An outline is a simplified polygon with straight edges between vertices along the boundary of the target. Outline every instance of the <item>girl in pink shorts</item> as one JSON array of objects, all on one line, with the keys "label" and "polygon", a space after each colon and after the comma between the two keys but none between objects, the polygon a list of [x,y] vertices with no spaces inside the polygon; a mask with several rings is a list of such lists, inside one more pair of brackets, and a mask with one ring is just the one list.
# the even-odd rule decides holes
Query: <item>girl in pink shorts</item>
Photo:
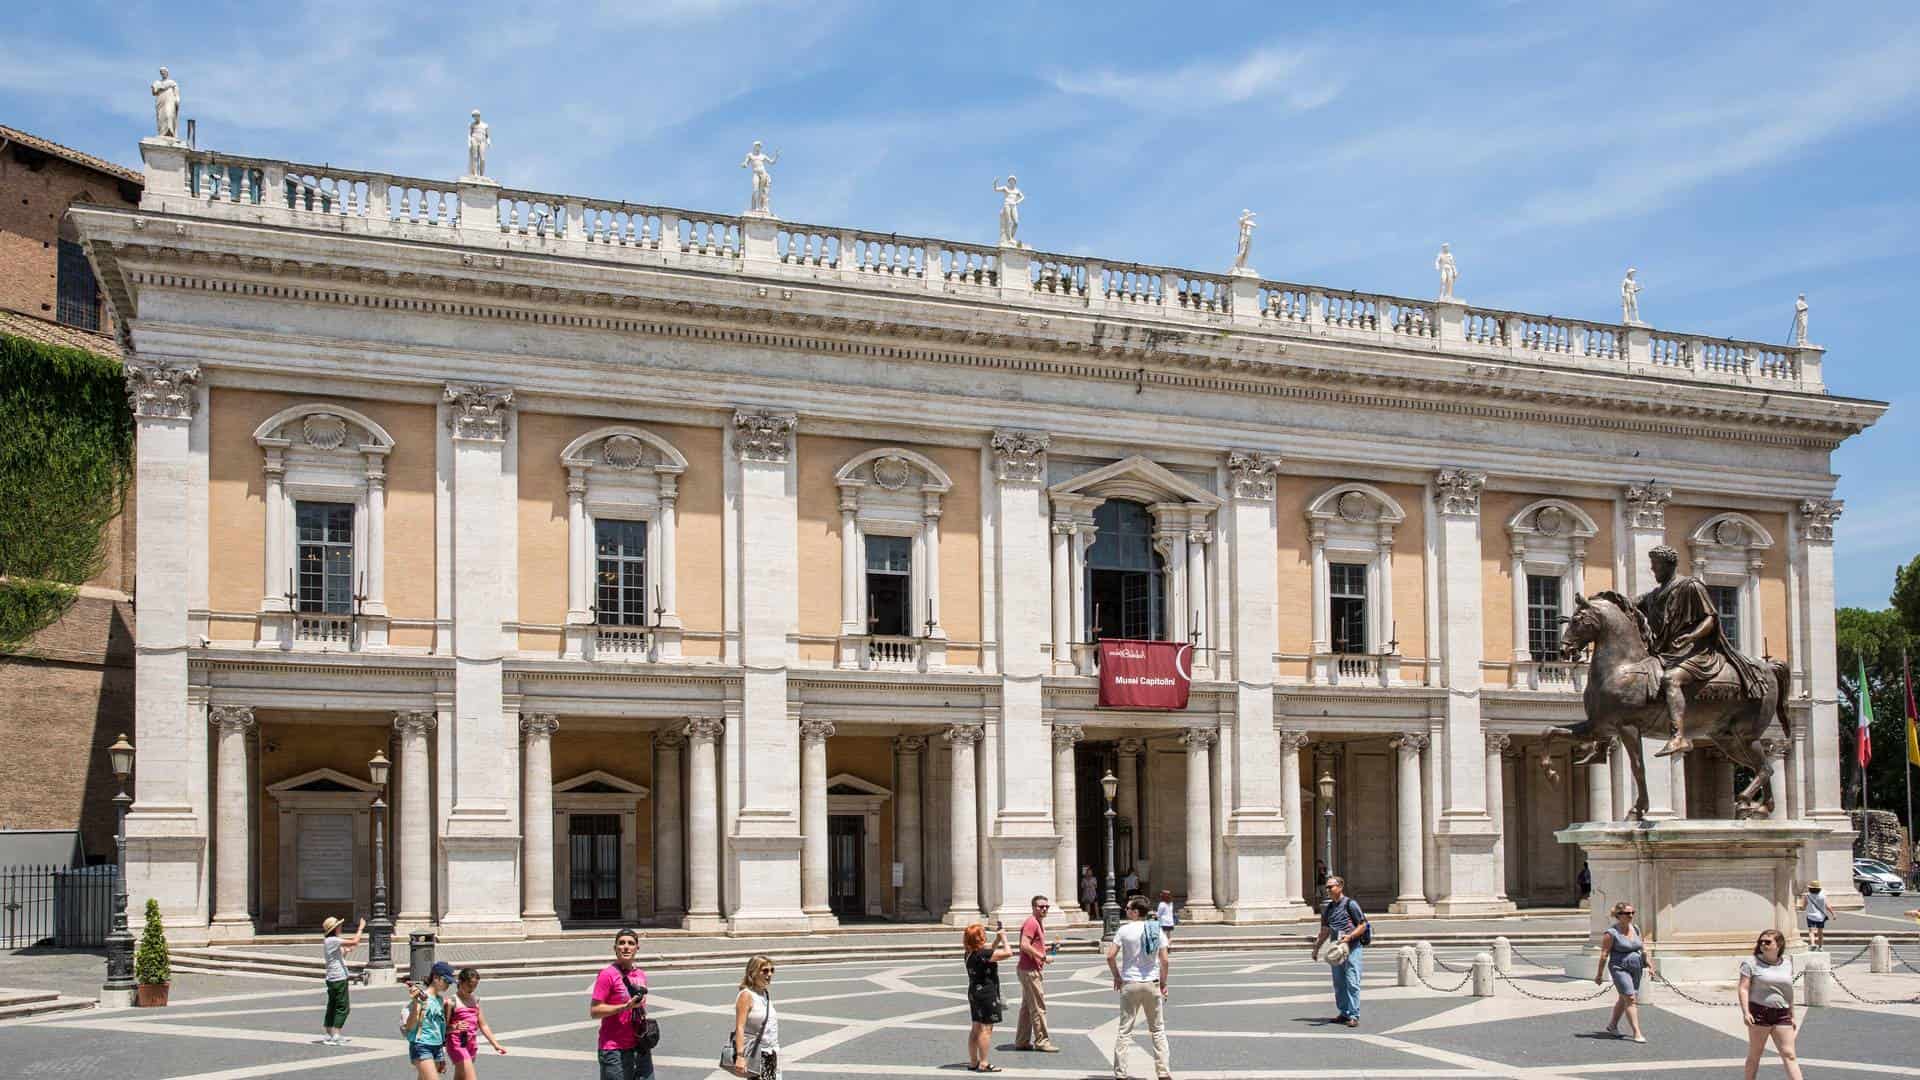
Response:
[{"label": "girl in pink shorts", "polygon": [[454,1071],[454,1080],[477,1080],[476,1060],[479,1038],[483,1036],[497,1054],[506,1055],[507,1049],[499,1044],[484,1017],[476,992],[481,977],[476,969],[469,967],[458,972],[457,991],[449,1016],[446,1049]]}]

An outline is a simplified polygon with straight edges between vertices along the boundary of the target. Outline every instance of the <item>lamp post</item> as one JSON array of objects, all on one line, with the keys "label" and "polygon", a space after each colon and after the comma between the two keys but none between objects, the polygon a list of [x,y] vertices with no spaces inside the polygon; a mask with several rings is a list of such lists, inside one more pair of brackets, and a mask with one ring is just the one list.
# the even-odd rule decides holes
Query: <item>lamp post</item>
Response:
[{"label": "lamp post", "polygon": [[1102,942],[1111,941],[1119,924],[1121,914],[1117,896],[1115,841],[1116,817],[1115,802],[1119,781],[1110,769],[1100,780],[1105,800],[1106,844],[1106,866],[1104,898],[1101,909],[1102,915]]},{"label": "lamp post", "polygon": [[382,977],[392,970],[391,939],[393,927],[388,908],[384,845],[386,804],[384,798],[390,767],[390,763],[382,749],[378,749],[368,764],[370,779],[377,789],[372,808],[374,817],[372,843],[373,871],[372,911],[369,923],[369,958],[367,966],[369,973],[380,972]]},{"label": "lamp post", "polygon": [[102,988],[103,1001],[130,1006],[135,988],[133,978],[134,940],[128,929],[127,917],[126,856],[126,812],[133,799],[126,792],[127,781],[133,770],[135,750],[122,733],[108,749],[112,770],[118,790],[114,800],[116,815],[116,869],[114,881],[112,927],[106,938],[106,980]]},{"label": "lamp post", "polygon": [[[1318,794],[1324,805],[1323,816],[1324,839],[1323,851],[1328,877],[1333,875],[1335,865],[1333,839],[1335,781],[1329,769],[1323,769],[1323,773],[1316,783]],[[1319,901],[1323,910],[1329,895],[1324,877],[1317,887]]]}]

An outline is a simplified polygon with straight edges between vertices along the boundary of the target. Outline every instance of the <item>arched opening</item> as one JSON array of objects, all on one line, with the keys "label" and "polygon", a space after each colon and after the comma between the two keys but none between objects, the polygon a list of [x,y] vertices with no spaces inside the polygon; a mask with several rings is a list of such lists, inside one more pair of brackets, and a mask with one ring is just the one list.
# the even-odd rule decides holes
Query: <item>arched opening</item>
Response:
[{"label": "arched opening", "polygon": [[1086,622],[1092,641],[1107,637],[1162,640],[1165,635],[1164,565],[1153,544],[1153,519],[1145,505],[1122,499],[1108,499],[1094,511],[1095,538],[1086,555]]}]

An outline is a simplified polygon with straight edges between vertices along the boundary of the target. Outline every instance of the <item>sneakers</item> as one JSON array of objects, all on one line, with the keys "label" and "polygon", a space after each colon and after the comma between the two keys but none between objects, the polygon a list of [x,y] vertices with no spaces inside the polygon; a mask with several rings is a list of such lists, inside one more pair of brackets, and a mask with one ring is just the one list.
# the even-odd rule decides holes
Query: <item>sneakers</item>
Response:
[{"label": "sneakers", "polygon": [[1061,1053],[1061,1048],[1050,1042],[1037,1044],[1030,1049],[1044,1053]]}]

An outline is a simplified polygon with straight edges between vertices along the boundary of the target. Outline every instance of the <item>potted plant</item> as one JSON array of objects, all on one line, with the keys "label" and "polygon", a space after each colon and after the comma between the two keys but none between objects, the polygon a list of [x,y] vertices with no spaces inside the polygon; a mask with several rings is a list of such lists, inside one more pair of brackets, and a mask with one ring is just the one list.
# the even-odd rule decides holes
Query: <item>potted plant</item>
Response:
[{"label": "potted plant", "polygon": [[160,908],[156,899],[149,898],[146,904],[144,929],[135,954],[134,973],[137,986],[136,1005],[142,1007],[167,1005],[171,974],[170,957],[162,922]]}]

